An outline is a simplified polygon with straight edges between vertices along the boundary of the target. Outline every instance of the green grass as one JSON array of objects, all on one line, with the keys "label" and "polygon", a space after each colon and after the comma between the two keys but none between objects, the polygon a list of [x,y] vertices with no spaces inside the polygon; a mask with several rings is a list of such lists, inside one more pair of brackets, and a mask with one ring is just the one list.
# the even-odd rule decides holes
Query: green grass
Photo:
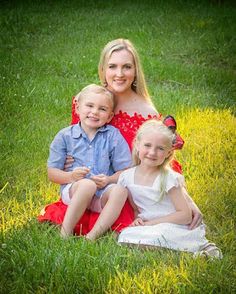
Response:
[{"label": "green grass", "polygon": [[[235,165],[235,150],[236,46],[235,34],[236,28],[236,6],[229,1],[144,1],[78,1],[52,1],[4,1],[0,4],[1,38],[1,60],[0,83],[1,88],[0,115],[1,128],[0,133],[1,162],[0,185],[0,220],[1,234],[0,263],[0,293],[232,293],[236,291],[235,276],[235,196],[236,186]],[[194,260],[190,254],[165,250],[145,251],[118,246],[112,235],[108,234],[94,243],[88,243],[82,238],[72,238],[66,241],[61,240],[56,227],[38,223],[35,218],[46,204],[58,199],[58,187],[48,182],[46,172],[46,163],[49,145],[57,131],[70,123],[71,97],[87,84],[98,81],[97,66],[101,49],[108,41],[120,37],[130,38],[134,43],[140,54],[151,95],[158,110],[164,114],[172,114],[176,116],[180,133],[185,140],[185,148],[176,154],[183,167],[189,192],[204,214],[204,219],[207,225],[207,236],[223,250],[224,260],[211,262],[203,259]]]}]

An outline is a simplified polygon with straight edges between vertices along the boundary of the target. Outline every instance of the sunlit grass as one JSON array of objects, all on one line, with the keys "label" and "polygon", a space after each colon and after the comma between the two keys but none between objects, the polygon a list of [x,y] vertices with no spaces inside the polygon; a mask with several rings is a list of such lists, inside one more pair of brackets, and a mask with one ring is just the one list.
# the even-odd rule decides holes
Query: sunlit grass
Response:
[{"label": "sunlit grass", "polygon": [[[236,189],[235,168],[235,126],[236,77],[235,48],[235,7],[228,1],[94,1],[23,1],[6,1],[1,4],[0,16],[1,26],[1,63],[0,82],[1,90],[0,113],[1,128],[0,133],[1,161],[0,184],[0,293],[204,293],[232,293],[236,292],[235,259],[235,193]],[[151,95],[157,108],[162,113],[175,115],[179,132],[185,141],[184,149],[175,154],[182,164],[189,192],[203,213],[207,229],[207,237],[221,248],[224,256],[223,260],[211,262],[203,259],[193,259],[191,254],[163,250],[145,251],[118,246],[115,237],[110,233],[94,243],[88,243],[82,238],[72,238],[66,241],[60,239],[57,227],[37,222],[36,217],[44,206],[58,199],[58,186],[48,182],[46,171],[49,144],[58,130],[70,124],[71,97],[89,83],[98,82],[97,67],[100,51],[106,42],[117,37],[129,38],[134,42],[140,54]]]}]

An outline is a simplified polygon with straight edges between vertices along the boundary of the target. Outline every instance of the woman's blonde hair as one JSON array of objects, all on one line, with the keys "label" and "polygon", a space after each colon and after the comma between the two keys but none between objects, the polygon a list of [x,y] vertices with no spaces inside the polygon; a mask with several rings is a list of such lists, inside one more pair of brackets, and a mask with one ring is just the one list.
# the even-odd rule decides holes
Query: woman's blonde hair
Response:
[{"label": "woman's blonde hair", "polygon": [[128,39],[124,39],[120,38],[112,41],[107,44],[102,51],[100,57],[100,59],[98,67],[98,71],[100,80],[103,85],[106,85],[105,72],[110,58],[113,52],[116,51],[126,50],[132,54],[134,60],[135,70],[135,79],[132,85],[132,89],[139,95],[143,97],[144,97],[144,99],[152,103],[148,92],[144,75],[139,56],[134,46]]},{"label": "woman's blonde hair", "polygon": [[[162,121],[154,119],[152,119],[143,123],[137,132],[133,142],[132,156],[133,162],[135,166],[140,164],[139,153],[138,155],[137,145],[141,140],[144,134],[150,133],[155,131],[160,133],[165,136],[166,140],[167,146],[171,150],[175,137],[175,136],[171,130],[165,125],[164,125]],[[161,166],[156,167],[161,169],[160,170],[160,197],[159,201],[164,197],[166,189],[166,181],[167,171],[169,167],[169,163],[171,160],[173,156],[173,152],[171,152],[169,156],[165,158],[165,159]]]}]

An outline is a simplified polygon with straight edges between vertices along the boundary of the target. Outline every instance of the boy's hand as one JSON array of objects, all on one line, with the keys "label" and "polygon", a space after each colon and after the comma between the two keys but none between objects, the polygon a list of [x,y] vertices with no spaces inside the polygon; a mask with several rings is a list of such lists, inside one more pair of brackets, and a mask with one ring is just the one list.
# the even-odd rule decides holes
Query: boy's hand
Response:
[{"label": "boy's hand", "polygon": [[105,187],[109,182],[109,176],[107,176],[103,174],[98,174],[100,175],[95,175],[91,176],[91,178],[90,179],[94,181],[96,184],[98,189],[101,189]]},{"label": "boy's hand", "polygon": [[71,172],[72,178],[72,182],[77,181],[84,178],[86,175],[87,174],[89,173],[90,169],[86,167],[79,167],[75,169]]},{"label": "boy's hand", "polygon": [[139,218],[137,218],[132,222],[130,226],[141,226],[145,225],[145,223],[142,219],[138,217]]}]

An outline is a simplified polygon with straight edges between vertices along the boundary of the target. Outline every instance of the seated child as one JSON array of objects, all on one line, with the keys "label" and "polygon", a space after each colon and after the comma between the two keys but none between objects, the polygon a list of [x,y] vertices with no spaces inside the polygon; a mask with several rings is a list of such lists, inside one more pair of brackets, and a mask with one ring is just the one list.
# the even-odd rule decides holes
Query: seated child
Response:
[{"label": "seated child", "polygon": [[[113,111],[115,106],[113,94],[103,87],[93,84],[86,87],[79,93],[78,100],[77,109],[80,119],[80,123],[62,129],[55,137],[50,147],[50,154],[48,160],[48,176],[50,180],[61,185],[61,199],[68,207],[61,228],[61,236],[66,237],[72,234],[76,224],[88,207],[91,211],[101,212],[92,230],[85,236],[89,239],[94,240],[100,236],[108,230],[118,217],[127,198],[127,190],[121,186],[115,185],[119,175],[119,171],[130,167],[131,163],[131,154],[127,143],[118,130],[111,125],[107,125],[114,115]],[[67,155],[71,155],[74,159],[73,165],[64,172],[64,164]]]},{"label": "seated child", "polygon": [[175,142],[175,133],[160,121],[154,120],[149,120],[140,127],[136,135],[133,146],[133,160],[135,167],[126,170],[121,173],[117,183],[128,189],[130,199],[136,212],[136,218],[130,227],[123,229],[119,237],[118,242],[122,244],[134,244],[146,246],[152,246],[163,247],[176,250],[186,251],[218,258],[222,257],[221,251],[213,243],[209,243],[205,236],[205,228],[203,224],[192,230],[189,230],[187,225],[191,222],[192,217],[190,209],[184,193],[184,180],[183,176],[169,168],[168,164],[172,156]]}]

